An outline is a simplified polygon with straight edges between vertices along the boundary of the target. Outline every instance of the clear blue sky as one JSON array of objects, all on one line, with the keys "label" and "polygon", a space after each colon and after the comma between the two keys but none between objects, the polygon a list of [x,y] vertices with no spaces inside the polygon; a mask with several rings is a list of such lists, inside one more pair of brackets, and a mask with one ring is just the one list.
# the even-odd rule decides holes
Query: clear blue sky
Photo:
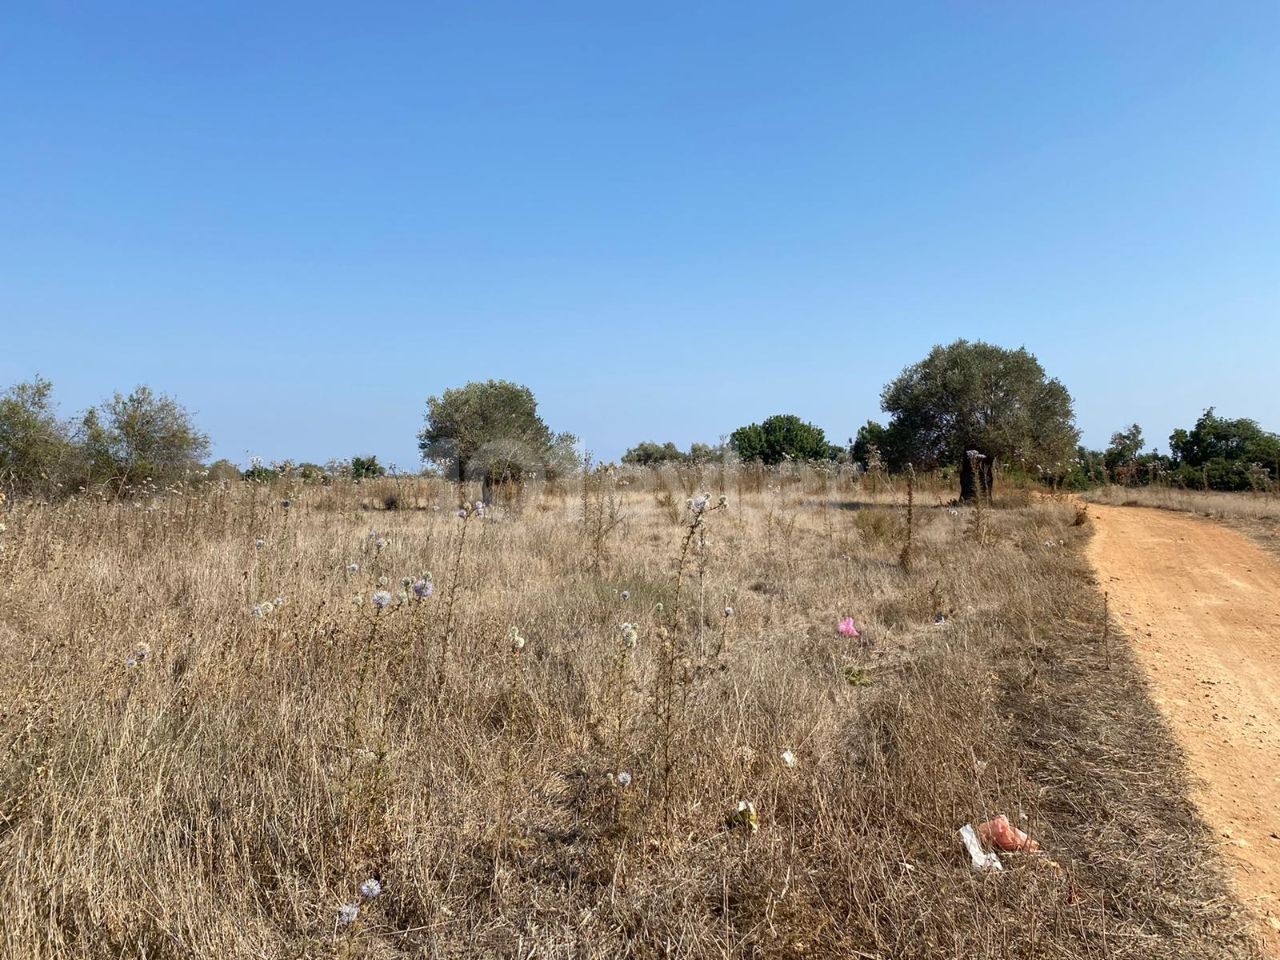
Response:
[{"label": "clear blue sky", "polygon": [[813,420],[840,442],[877,411],[881,385],[936,343],[964,337],[1029,348],[1071,389],[1088,443],[1134,420],[1158,443],[1209,405],[1280,427],[1280,4],[1181,2],[747,3],[10,3],[0,24],[0,386],[41,374],[53,380],[65,414],[144,381],[193,408],[219,456],[324,460],[364,451],[412,467],[425,397],[473,378],[504,377],[531,385],[552,428],[573,431],[606,458],[639,440],[712,441],[744,422],[785,411]]}]

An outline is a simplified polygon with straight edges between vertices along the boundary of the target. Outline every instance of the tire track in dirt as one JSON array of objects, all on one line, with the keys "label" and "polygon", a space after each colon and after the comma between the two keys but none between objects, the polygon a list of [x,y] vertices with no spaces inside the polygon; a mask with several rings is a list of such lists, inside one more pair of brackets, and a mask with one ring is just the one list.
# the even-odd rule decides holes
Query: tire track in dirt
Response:
[{"label": "tire track in dirt", "polygon": [[1221,525],[1182,514],[1152,509],[1088,505],[1095,529],[1087,553],[1108,596],[1112,615],[1128,636],[1152,684],[1153,694],[1184,749],[1194,782],[1194,800],[1224,845],[1239,894],[1261,917],[1260,932],[1271,956],[1280,957],[1280,562],[1242,535]]}]

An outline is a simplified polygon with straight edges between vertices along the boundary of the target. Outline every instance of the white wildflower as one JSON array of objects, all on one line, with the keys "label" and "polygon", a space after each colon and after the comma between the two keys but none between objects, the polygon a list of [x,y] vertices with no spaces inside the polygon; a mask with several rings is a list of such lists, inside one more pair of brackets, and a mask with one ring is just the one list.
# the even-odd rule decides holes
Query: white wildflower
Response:
[{"label": "white wildflower", "polygon": [[638,637],[637,631],[633,624],[629,622],[624,622],[620,627],[624,647],[629,650],[635,648],[637,643]]}]

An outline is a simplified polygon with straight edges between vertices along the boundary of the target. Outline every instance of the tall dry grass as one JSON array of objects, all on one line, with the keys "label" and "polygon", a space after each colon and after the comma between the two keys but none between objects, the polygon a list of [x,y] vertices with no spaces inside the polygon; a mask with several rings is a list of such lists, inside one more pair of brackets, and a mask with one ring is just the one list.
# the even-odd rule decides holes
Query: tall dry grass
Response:
[{"label": "tall dry grass", "polygon": [[[1104,670],[1100,606],[1077,551],[1086,534],[1070,505],[1014,497],[979,518],[949,507],[950,489],[924,477],[915,486],[908,562],[903,488],[885,478],[709,468],[697,474],[600,473],[586,490],[548,490],[460,519],[457,489],[422,480],[286,489],[247,485],[143,503],[10,504],[0,581],[0,952],[9,957],[1137,957],[1250,956],[1252,948],[1184,793],[1177,756],[1123,648]],[[1008,857],[1004,874],[973,874],[955,836],[960,824],[1006,812],[1048,847],[1050,858]],[[689,512],[688,495],[710,494],[700,520]],[[836,633],[843,615],[858,621],[859,639]],[[383,889],[371,900],[357,890],[370,877]],[[416,579],[431,580],[430,599],[413,597]],[[344,903],[360,907],[353,923],[337,922]]]},{"label": "tall dry grass", "polygon": [[1218,519],[1257,521],[1280,525],[1280,492],[1231,492],[1199,491],[1159,486],[1135,487],[1108,485],[1084,494],[1086,500],[1103,504],[1125,506],[1144,506],[1193,513]]},{"label": "tall dry grass", "polygon": [[1274,491],[1236,492],[1196,491],[1157,486],[1135,488],[1110,485],[1085,493],[1085,499],[1095,503],[1117,506],[1134,506],[1184,512],[1216,520],[1241,532],[1275,554],[1280,555],[1280,494]]}]

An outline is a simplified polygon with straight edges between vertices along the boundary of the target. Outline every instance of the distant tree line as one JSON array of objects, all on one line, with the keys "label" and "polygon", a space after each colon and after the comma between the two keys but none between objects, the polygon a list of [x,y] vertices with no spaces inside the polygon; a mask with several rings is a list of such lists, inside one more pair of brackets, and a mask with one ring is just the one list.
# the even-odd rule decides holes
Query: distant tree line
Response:
[{"label": "distant tree line", "polygon": [[723,445],[711,445],[694,442],[687,452],[681,450],[671,441],[661,444],[646,440],[629,449],[621,458],[623,463],[634,465],[652,465],[666,463],[704,463],[714,461],[722,457],[725,450]]},{"label": "distant tree line", "polygon": [[1075,460],[1061,478],[1065,486],[1079,488],[1108,482],[1129,486],[1161,484],[1190,489],[1237,491],[1273,489],[1280,480],[1280,435],[1263,430],[1256,421],[1246,418],[1229,419],[1218,416],[1214,408],[1208,408],[1190,429],[1176,428],[1169,437],[1169,454],[1161,454],[1154,450],[1143,452],[1144,440],[1140,427],[1135,424],[1113,434],[1110,444],[1104,452],[1079,447]]},{"label": "distant tree line", "polygon": [[[960,478],[961,498],[990,497],[1001,467],[1072,489],[1108,482],[1133,485],[1161,482],[1184,487],[1220,490],[1270,489],[1280,477],[1280,438],[1249,419],[1222,419],[1210,407],[1191,429],[1174,430],[1167,455],[1144,451],[1142,431],[1136,424],[1115,433],[1106,451],[1081,447],[1070,394],[1024,347],[1015,350],[961,339],[932,351],[885,386],[880,400],[889,422],[868,421],[844,447],[829,442],[821,428],[793,414],[779,414],[737,428],[722,445],[694,443],[686,452],[671,442],[642,441],[621,457],[631,465],[711,462],[727,454],[758,463],[854,462],[866,471],[953,468]],[[39,379],[11,387],[0,396],[0,487],[15,493],[49,496],[90,488],[119,495],[200,478],[265,482],[284,477],[322,483],[341,475],[358,481],[380,477],[388,472],[373,454],[325,464],[252,463],[244,471],[225,459],[203,467],[210,443],[187,411],[173,399],[141,385],[127,395],[119,394],[67,421],[57,416],[50,381]],[[574,435],[550,430],[529,387],[503,380],[471,382],[429,398],[418,443],[424,465],[451,478],[480,481],[487,499],[494,485],[517,485],[532,477],[556,480],[582,467]]]},{"label": "distant tree line", "polygon": [[317,483],[326,484],[337,478],[349,478],[357,481],[385,476],[388,472],[375,455],[358,455],[346,460],[329,460],[323,465],[310,462],[296,463],[290,460],[278,461],[266,464],[257,458],[253,459],[248,467],[242,470],[229,460],[218,460],[209,467],[208,479],[214,481],[240,480],[263,483],[281,479],[299,480],[305,484]]}]

